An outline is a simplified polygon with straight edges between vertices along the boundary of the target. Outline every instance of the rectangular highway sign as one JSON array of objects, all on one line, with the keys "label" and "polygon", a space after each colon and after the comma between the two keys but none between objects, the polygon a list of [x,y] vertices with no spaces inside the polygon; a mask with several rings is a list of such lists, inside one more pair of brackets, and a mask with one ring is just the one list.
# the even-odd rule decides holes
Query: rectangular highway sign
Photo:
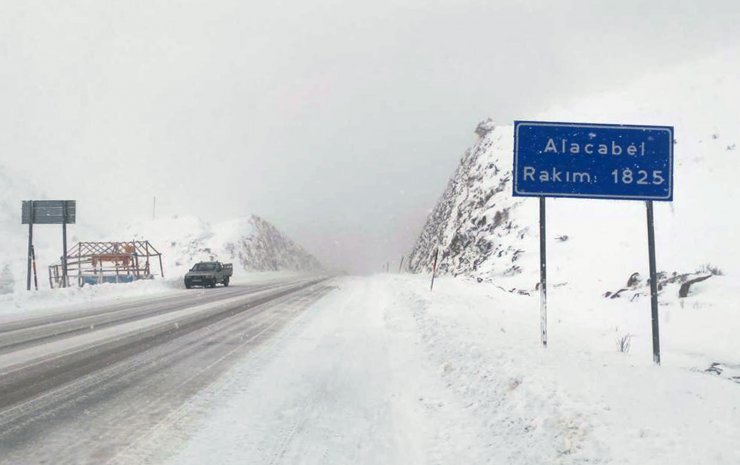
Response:
[{"label": "rectangular highway sign", "polygon": [[43,200],[39,201],[22,201],[22,224],[61,224],[65,222],[65,215],[67,224],[74,224],[76,221],[76,201],[72,200]]},{"label": "rectangular highway sign", "polygon": [[673,197],[673,127],[604,124],[516,121],[514,132],[514,173],[513,196],[560,197],[637,200],[671,201]]}]

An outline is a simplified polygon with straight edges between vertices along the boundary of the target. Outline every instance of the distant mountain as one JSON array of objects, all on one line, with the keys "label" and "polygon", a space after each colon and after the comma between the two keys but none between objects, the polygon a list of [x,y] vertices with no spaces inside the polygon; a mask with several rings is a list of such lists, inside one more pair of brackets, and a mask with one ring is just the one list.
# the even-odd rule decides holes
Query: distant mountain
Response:
[{"label": "distant mountain", "polygon": [[217,260],[235,263],[235,275],[247,271],[317,271],[322,269],[321,263],[311,255],[267,221],[254,215],[219,223],[211,224],[195,217],[172,217],[137,223],[129,226],[118,240],[149,240],[163,255],[165,276],[170,277],[182,274],[195,262],[203,260]]},{"label": "distant mountain", "polygon": [[[592,96],[540,115],[522,115],[522,119],[557,121],[671,125],[675,127],[675,150],[674,202],[655,204],[658,269],[665,271],[666,281],[675,273],[703,273],[710,269],[740,274],[740,248],[737,237],[740,226],[740,216],[734,213],[740,199],[740,113],[736,105],[740,100],[740,88],[732,78],[740,73],[740,52],[733,50],[668,69],[640,79],[613,92]],[[430,272],[435,250],[439,250],[439,272],[444,275],[463,276],[499,283],[507,289],[533,290],[538,280],[538,199],[512,197],[513,129],[510,125],[497,126],[487,119],[475,128],[479,140],[463,154],[460,164],[423,228],[410,256],[409,269],[414,272]],[[597,293],[624,287],[633,273],[641,273],[643,285],[647,269],[646,217],[644,202],[596,200],[547,199],[549,278],[554,285],[567,285],[577,281]]]},{"label": "distant mountain", "polygon": [[[243,269],[255,271],[274,271],[285,270],[308,271],[317,271],[322,269],[320,262],[267,221],[257,216],[253,215],[247,219],[239,219],[218,225],[226,231],[224,236],[216,236],[217,240],[221,240],[225,249],[233,259],[237,259]],[[241,228],[247,224],[251,228],[251,234],[244,234]],[[224,234],[223,230],[220,234]]]}]

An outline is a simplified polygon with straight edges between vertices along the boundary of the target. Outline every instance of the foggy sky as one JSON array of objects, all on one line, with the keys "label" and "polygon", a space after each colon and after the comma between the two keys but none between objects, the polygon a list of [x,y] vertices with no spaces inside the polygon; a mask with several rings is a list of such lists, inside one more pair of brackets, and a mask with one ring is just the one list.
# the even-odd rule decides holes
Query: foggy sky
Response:
[{"label": "foggy sky", "polygon": [[580,95],[611,89],[653,70],[740,44],[740,1],[531,1],[417,0],[360,2],[287,0],[279,1],[52,1],[0,0],[0,164],[16,169],[54,198],[78,199],[78,221],[109,231],[132,220],[151,217],[153,196],[157,197],[157,216],[194,215],[215,221],[250,213],[262,214],[327,264],[356,272],[379,270],[382,262],[397,260],[408,251],[465,149],[473,142],[476,122],[489,116],[501,124],[528,117]]}]

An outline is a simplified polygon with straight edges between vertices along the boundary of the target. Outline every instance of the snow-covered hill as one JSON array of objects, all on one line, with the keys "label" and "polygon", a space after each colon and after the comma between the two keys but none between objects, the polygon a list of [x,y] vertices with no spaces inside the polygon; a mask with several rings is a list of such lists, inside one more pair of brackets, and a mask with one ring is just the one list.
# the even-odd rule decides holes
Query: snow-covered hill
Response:
[{"label": "snow-covered hill", "polygon": [[149,240],[163,255],[165,277],[176,277],[184,274],[193,263],[202,260],[217,260],[234,263],[236,276],[245,272],[260,271],[318,271],[323,267],[314,257],[268,222],[257,216],[250,216],[213,224],[194,217],[172,217],[137,223],[130,225],[121,236],[110,237],[119,240]]},{"label": "snow-covered hill", "polygon": [[[667,272],[664,280],[669,280],[674,272],[708,274],[718,271],[735,275],[740,271],[740,246],[735,235],[740,228],[740,216],[734,213],[740,199],[740,149],[740,87],[736,84],[740,69],[740,52],[730,51],[645,77],[617,91],[592,97],[539,115],[522,115],[522,119],[674,125],[677,142],[675,149],[675,198],[673,202],[656,204],[656,225],[658,268]],[[537,199],[511,197],[511,178],[513,134],[511,126],[495,126],[489,119],[475,129],[480,138],[464,155],[444,194],[428,219],[410,257],[410,270],[427,273],[431,268],[434,251],[440,249],[439,269],[442,274],[463,275],[496,282],[507,288],[533,290],[538,279]],[[647,274],[647,256],[645,206],[642,202],[560,199],[548,199],[548,256],[551,281],[556,284],[573,285],[597,294],[623,287],[633,273]]]}]

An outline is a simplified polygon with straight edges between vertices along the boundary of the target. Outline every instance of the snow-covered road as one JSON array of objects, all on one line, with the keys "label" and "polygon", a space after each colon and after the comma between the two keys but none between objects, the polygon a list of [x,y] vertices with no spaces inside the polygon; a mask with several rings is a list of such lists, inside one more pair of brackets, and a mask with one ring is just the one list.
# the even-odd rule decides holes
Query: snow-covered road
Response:
[{"label": "snow-covered road", "polygon": [[[663,309],[664,365],[653,366],[650,351],[649,308],[602,299],[584,302],[560,287],[553,294],[550,347],[540,346],[537,298],[509,293],[495,286],[448,278],[440,279],[431,294],[424,276],[382,275],[368,277],[342,277],[265,304],[264,311],[231,316],[99,370],[85,382],[84,397],[64,394],[65,389],[75,392],[75,383],[58,387],[54,402],[36,398],[34,421],[16,420],[12,430],[0,436],[0,463],[103,463],[135,465],[258,464],[584,464],[740,464],[740,381],[704,370],[716,356],[731,373],[733,341],[714,346],[683,335],[700,320],[707,340],[728,330],[712,322],[727,321],[724,305],[702,308],[702,313],[667,302]],[[615,323],[634,334],[632,351],[617,351]]]},{"label": "snow-covered road", "polygon": [[314,280],[304,279],[259,286],[238,286],[200,291],[182,291],[179,296],[156,299],[150,303],[123,304],[6,323],[0,332],[0,464],[99,464],[110,459],[141,436],[174,415],[191,396],[207,385],[240,356],[258,348],[286,323],[330,289]]},{"label": "snow-covered road", "polygon": [[560,315],[553,322],[553,344],[546,351],[539,346],[537,300],[458,280],[442,279],[432,295],[425,278],[402,276],[337,279],[338,290],[323,298],[284,329],[258,357],[245,358],[218,382],[192,399],[187,408],[194,412],[208,411],[204,421],[163,428],[117,457],[115,463],[189,465],[208,463],[231,464],[534,464],[567,463],[656,464],[740,464],[740,384],[704,372],[672,364],[669,352],[663,367],[653,367],[649,351],[638,345],[630,354],[617,352],[612,335],[588,334],[577,315]]}]

